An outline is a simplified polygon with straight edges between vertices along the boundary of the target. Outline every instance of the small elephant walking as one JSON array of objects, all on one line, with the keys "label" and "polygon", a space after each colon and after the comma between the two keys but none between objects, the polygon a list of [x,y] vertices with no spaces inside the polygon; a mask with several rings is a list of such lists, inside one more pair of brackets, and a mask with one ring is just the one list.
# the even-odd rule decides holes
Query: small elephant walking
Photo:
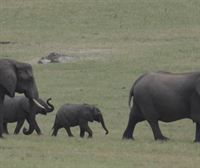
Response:
[{"label": "small elephant walking", "polygon": [[103,117],[99,109],[94,106],[86,104],[63,104],[65,105],[61,106],[56,115],[54,124],[52,129],[53,129],[52,137],[53,136],[57,136],[57,133],[59,129],[64,127],[69,137],[72,137],[73,135],[71,132],[70,127],[77,126],[79,125],[80,129],[80,137],[84,137],[85,132],[89,133],[88,137],[92,138],[92,131],[88,125],[88,121],[92,122],[94,121],[101,122],[102,126],[106,132],[107,135],[109,131],[107,129],[105,125]]},{"label": "small elephant walking", "polygon": [[18,134],[26,118],[29,124],[29,128],[27,131],[25,127],[23,130],[23,132],[26,136],[27,135],[31,134],[35,129],[38,135],[41,134],[41,131],[36,121],[35,116],[39,113],[45,115],[48,113],[52,112],[54,110],[54,106],[50,103],[51,98],[47,99],[47,102],[45,102],[41,99],[38,99],[38,101],[44,108],[39,107],[34,103],[30,100],[24,96],[17,96],[13,98],[11,98],[7,96],[5,96],[5,98],[3,106],[4,110],[3,117],[3,132],[7,134],[8,134],[7,123],[10,123],[17,122],[17,125],[15,129],[14,134]]}]

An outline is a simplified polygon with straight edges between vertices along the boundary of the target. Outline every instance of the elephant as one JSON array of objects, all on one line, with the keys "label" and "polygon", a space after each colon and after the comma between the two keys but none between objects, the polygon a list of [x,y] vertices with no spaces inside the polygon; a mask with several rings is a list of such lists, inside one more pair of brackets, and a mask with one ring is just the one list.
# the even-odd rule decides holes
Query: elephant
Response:
[{"label": "elephant", "polygon": [[79,124],[80,130],[80,137],[84,137],[86,131],[88,133],[88,137],[91,138],[93,133],[92,132],[92,131],[88,125],[88,121],[92,122],[94,121],[101,122],[102,126],[106,132],[107,135],[109,132],[105,125],[104,120],[102,114],[99,109],[92,105],[86,104],[63,104],[59,109],[56,115],[54,124],[52,129],[53,129],[52,137],[53,136],[57,136],[57,133],[59,129],[64,127],[69,137],[73,137],[73,135],[71,132],[70,127],[78,126]]},{"label": "elephant", "polygon": [[192,120],[196,125],[195,139],[194,142],[200,142],[200,72],[180,73],[173,73],[160,71],[158,72],[151,72],[144,74],[137,79],[130,90],[129,95],[129,107],[132,101],[132,105],[129,116],[128,124],[123,134],[123,139],[134,139],[133,134],[136,124],[145,120],[148,122],[153,132],[154,138],[156,140],[168,140],[169,138],[165,137],[162,133],[159,126],[159,121],[166,122],[170,122],[178,120],[187,118]]},{"label": "elephant", "polygon": [[14,97],[16,92],[18,93],[22,93],[29,99],[32,104],[34,103],[42,108],[45,108],[38,102],[39,96],[39,95],[37,87],[33,73],[32,67],[30,64],[16,61],[17,60],[7,59],[0,59],[0,138],[3,138],[3,112],[4,110],[3,105],[5,97],[5,95],[7,95],[11,97]]},{"label": "elephant", "polygon": [[[23,129],[23,133],[26,135],[27,135],[31,134],[35,129],[38,135],[42,134],[41,133],[41,131],[35,119],[35,115],[36,115],[39,113],[45,115],[48,113],[52,112],[54,110],[54,106],[49,102],[51,99],[52,98],[47,99],[47,100],[46,104],[42,99],[38,99],[39,102],[45,109],[39,107],[34,104],[32,104],[28,98],[24,96],[17,96],[13,98],[6,96],[4,101],[3,108],[4,106],[3,123],[3,132],[7,134],[8,134],[7,123],[10,123],[17,122],[17,125],[15,129],[14,134],[18,134],[25,120],[25,118],[28,122],[30,127],[29,126],[29,130]],[[31,112],[34,115],[30,115]],[[29,118],[32,117],[34,118]]]}]

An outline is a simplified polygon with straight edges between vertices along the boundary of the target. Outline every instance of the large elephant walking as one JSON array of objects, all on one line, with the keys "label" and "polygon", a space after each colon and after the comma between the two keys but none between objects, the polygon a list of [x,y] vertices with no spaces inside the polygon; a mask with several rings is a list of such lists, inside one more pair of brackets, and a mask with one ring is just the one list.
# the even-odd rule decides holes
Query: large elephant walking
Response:
[{"label": "large elephant walking", "polygon": [[188,118],[192,120],[196,123],[196,127],[195,142],[200,142],[200,72],[188,73],[180,74],[176,74],[165,72],[157,72],[153,73],[148,73],[143,75],[137,79],[130,90],[129,105],[133,96],[133,104],[130,112],[128,124],[126,130],[124,131],[123,138],[129,139],[133,138],[133,132],[135,127],[137,123],[142,121],[147,120],[151,127],[154,135],[155,140],[167,140],[168,138],[163,135],[159,127],[158,121],[169,122],[174,121],[185,118]]},{"label": "large elephant walking", "polygon": [[26,97],[30,99],[31,102],[36,104],[42,108],[44,108],[43,106],[38,103],[39,96],[38,91],[33,74],[32,67],[30,64],[14,61],[16,60],[4,59],[0,59],[0,136],[2,139],[3,125],[3,110],[4,112],[3,105],[5,95],[7,95],[14,98],[15,92],[22,93],[24,93]]},{"label": "large elephant walking", "polygon": [[10,123],[17,122],[17,125],[15,129],[14,134],[18,134],[19,133],[21,128],[23,125],[25,120],[27,120],[29,124],[29,128],[27,131],[24,127],[23,133],[27,135],[31,134],[35,129],[37,133],[37,134],[41,134],[41,131],[36,121],[36,115],[40,113],[41,114],[46,115],[46,114],[51,112],[54,110],[54,106],[50,103],[51,98],[49,98],[46,102],[41,99],[38,100],[39,102],[45,109],[37,106],[36,104],[31,102],[29,99],[24,96],[17,96],[13,98],[6,96],[4,101],[3,108],[4,106],[3,123],[3,132],[7,134],[8,134],[7,123]]}]

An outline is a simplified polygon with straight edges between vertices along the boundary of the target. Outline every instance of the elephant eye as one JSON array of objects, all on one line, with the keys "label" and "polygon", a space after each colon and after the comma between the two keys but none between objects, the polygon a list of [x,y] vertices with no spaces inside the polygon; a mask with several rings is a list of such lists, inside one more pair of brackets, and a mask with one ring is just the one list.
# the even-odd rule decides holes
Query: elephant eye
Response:
[{"label": "elephant eye", "polygon": [[18,74],[19,72],[19,78],[23,80],[29,80],[33,78],[33,75],[29,72],[25,70],[26,71],[22,70],[19,70]]}]

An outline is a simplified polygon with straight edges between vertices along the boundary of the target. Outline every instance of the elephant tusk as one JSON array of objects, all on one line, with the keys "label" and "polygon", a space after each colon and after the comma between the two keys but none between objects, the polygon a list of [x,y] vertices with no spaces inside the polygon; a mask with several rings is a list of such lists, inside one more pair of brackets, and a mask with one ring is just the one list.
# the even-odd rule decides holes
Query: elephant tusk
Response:
[{"label": "elephant tusk", "polygon": [[41,108],[45,109],[45,107],[40,104],[36,99],[33,99],[33,102],[38,106]]}]

